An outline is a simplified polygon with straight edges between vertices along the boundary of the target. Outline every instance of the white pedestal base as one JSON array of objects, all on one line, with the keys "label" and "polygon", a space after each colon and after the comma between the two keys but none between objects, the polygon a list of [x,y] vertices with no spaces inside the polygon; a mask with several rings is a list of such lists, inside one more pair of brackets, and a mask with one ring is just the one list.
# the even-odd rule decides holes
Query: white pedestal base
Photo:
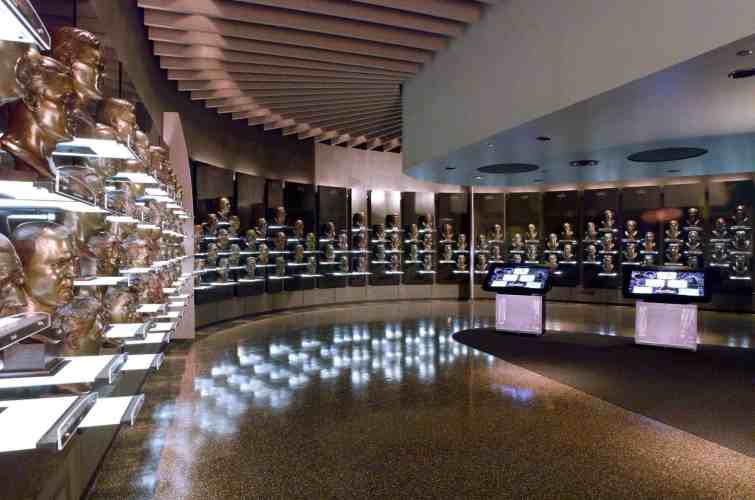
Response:
[{"label": "white pedestal base", "polygon": [[697,350],[698,338],[698,309],[696,304],[678,304],[650,303],[642,301],[636,301],[635,343],[639,344]]},{"label": "white pedestal base", "polygon": [[496,330],[537,335],[542,335],[544,332],[544,297],[537,295],[516,295],[496,294]]}]

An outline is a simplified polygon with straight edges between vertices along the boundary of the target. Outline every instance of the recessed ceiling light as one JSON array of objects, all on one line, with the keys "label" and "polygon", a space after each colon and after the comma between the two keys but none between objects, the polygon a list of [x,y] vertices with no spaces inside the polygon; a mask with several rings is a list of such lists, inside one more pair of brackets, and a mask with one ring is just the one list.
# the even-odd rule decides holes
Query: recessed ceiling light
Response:
[{"label": "recessed ceiling light", "polygon": [[690,147],[671,147],[644,151],[633,154],[627,157],[629,161],[645,163],[655,163],[677,161],[694,158],[707,154],[708,150],[700,148]]},{"label": "recessed ceiling light", "polygon": [[741,50],[736,53],[737,56],[744,57],[753,55],[753,50],[749,49],[743,49],[745,50]]},{"label": "recessed ceiling light", "polygon": [[679,173],[682,171],[678,169],[670,169],[665,171],[668,173]]},{"label": "recessed ceiling light", "polygon": [[539,136],[535,138],[539,141],[545,142],[550,141],[551,141],[551,137],[547,136]]},{"label": "recessed ceiling light", "polygon": [[493,148],[494,146],[494,144],[492,143],[488,143],[487,146],[489,148]]},{"label": "recessed ceiling light", "polygon": [[536,183],[540,183],[544,182],[544,179],[542,178],[536,178],[538,179],[533,179],[533,182]]},{"label": "recessed ceiling light", "polygon": [[595,166],[599,164],[599,161],[595,160],[574,160],[576,161],[571,161],[570,164],[573,167],[582,167]]},{"label": "recessed ceiling light", "polygon": [[538,169],[538,165],[522,163],[503,163],[499,164],[496,164],[479,167],[477,171],[488,174],[514,174],[534,171]]},{"label": "recessed ceiling light", "polygon": [[749,68],[743,69],[736,70],[728,74],[729,78],[736,79],[740,79],[747,78],[755,76],[755,68]]},{"label": "recessed ceiling light", "polygon": [[484,176],[480,175],[476,175],[478,176],[474,176],[474,180],[480,180],[484,179]]},{"label": "recessed ceiling light", "polygon": [[457,169],[456,168],[455,166],[447,165],[445,168],[445,170],[449,170],[449,171]]}]

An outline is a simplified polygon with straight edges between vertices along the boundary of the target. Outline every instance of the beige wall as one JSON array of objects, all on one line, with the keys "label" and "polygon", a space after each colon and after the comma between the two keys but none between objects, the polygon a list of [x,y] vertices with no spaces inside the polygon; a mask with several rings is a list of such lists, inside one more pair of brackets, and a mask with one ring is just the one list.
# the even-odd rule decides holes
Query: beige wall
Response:
[{"label": "beige wall", "polygon": [[108,36],[135,87],[155,123],[155,129],[162,130],[162,118],[164,112],[176,112],[180,114],[190,157],[206,163],[247,173],[308,183],[314,182],[314,149],[311,141],[300,141],[294,136],[283,137],[279,131],[265,133],[258,127],[249,127],[244,120],[232,121],[228,115],[219,115],[213,110],[205,108],[201,101],[191,101],[187,92],[178,92],[176,82],[168,81],[165,72],[160,68],[158,59],[154,56],[141,19],[141,15],[134,0],[92,0],[99,20],[107,29]]},{"label": "beige wall", "polygon": [[417,192],[460,192],[461,188],[457,186],[439,184],[417,180],[404,174],[402,170],[402,154],[376,151],[372,151],[319,144],[315,144],[315,178],[318,185],[353,188],[396,191]]},{"label": "beige wall", "polygon": [[501,131],[509,129],[750,35],[755,31],[755,2],[748,0],[503,0],[489,8],[481,20],[424,67],[422,73],[405,85],[403,91],[403,160],[406,167],[436,158]]}]

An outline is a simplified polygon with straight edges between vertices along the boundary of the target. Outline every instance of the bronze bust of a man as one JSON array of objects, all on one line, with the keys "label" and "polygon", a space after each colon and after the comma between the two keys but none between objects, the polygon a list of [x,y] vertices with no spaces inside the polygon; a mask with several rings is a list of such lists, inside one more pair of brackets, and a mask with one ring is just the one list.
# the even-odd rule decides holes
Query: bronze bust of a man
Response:
[{"label": "bronze bust of a man", "polygon": [[8,128],[0,141],[0,146],[17,160],[17,169],[25,173],[31,178],[37,177],[48,178],[54,175],[47,160],[59,142],[71,141],[72,135],[69,129],[67,108],[74,97],[74,87],[71,69],[53,58],[44,56],[33,50],[28,50],[18,61],[16,68],[16,75],[22,94],[22,99],[10,105]]},{"label": "bronze bust of a man", "polygon": [[25,277],[25,286],[28,302],[27,311],[54,313],[56,308],[70,302],[73,297],[73,283],[75,274],[76,260],[71,235],[65,226],[56,223],[43,221],[34,221],[21,224],[14,231],[11,239],[17,251],[23,266]]},{"label": "bronze bust of a man", "polygon": [[134,144],[134,136],[136,128],[136,123],[135,108],[133,104],[123,99],[109,97],[105,99],[100,103],[97,116],[98,121],[106,125],[115,129],[117,141],[127,145]]},{"label": "bronze bust of a man", "polygon": [[26,293],[24,289],[25,281],[22,265],[15,249],[8,238],[0,233],[0,317],[4,317],[23,312],[27,305]]}]

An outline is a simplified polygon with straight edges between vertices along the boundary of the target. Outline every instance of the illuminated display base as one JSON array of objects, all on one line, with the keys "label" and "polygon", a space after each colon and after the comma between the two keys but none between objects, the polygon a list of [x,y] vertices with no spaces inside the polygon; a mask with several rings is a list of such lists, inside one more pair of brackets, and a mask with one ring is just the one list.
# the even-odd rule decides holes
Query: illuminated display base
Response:
[{"label": "illuminated display base", "polygon": [[545,303],[544,296],[540,295],[518,295],[496,294],[496,330],[501,331],[515,333],[521,333],[535,335],[542,335],[544,332],[545,320]]},{"label": "illuminated display base", "polygon": [[698,342],[698,308],[696,304],[681,304],[651,303],[638,300],[636,304],[635,335],[635,342],[638,344],[686,349],[696,351]]}]

